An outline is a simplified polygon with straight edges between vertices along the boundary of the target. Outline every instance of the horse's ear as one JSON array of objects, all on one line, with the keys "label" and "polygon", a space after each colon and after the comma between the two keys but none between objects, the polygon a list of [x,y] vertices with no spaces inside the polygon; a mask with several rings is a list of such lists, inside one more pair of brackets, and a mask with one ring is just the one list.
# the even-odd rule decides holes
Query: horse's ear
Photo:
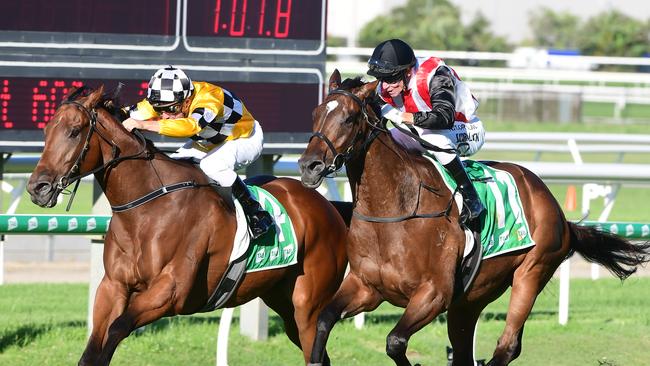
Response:
[{"label": "horse's ear", "polygon": [[85,91],[87,91],[87,87],[82,85],[83,86],[77,87],[71,87],[68,93],[64,98],[63,100],[66,101],[73,101],[84,94]]},{"label": "horse's ear", "polygon": [[331,91],[339,88],[341,84],[341,75],[337,68],[335,69],[331,76],[330,75],[328,92],[332,92]]},{"label": "horse's ear", "polygon": [[104,91],[104,86],[102,85],[99,87],[91,93],[83,103],[85,107],[90,109],[94,108],[101,99],[102,99]]},{"label": "horse's ear", "polygon": [[378,82],[376,79],[375,81],[364,84],[362,88],[362,95],[366,97],[367,97],[371,95],[375,92],[378,84]]},{"label": "horse's ear", "polygon": [[68,92],[64,97],[63,100],[66,101],[70,100],[70,98],[78,93],[78,88],[73,86],[72,88],[71,86]]}]

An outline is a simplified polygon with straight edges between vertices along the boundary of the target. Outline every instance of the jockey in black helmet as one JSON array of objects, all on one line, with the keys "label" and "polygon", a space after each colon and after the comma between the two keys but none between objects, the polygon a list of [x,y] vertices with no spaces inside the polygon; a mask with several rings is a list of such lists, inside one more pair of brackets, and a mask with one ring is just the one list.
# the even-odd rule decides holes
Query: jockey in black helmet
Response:
[{"label": "jockey in black helmet", "polygon": [[[456,181],[463,197],[464,207],[462,215],[463,220],[470,222],[480,216],[484,208],[464,168],[459,156],[469,156],[477,152],[483,144],[485,132],[482,123],[475,113],[479,102],[474,98],[469,89],[452,68],[446,65],[443,60],[434,57],[416,58],[413,49],[404,41],[397,39],[391,39],[378,44],[368,62],[368,74],[378,79],[377,94],[385,104],[382,108],[382,116],[418,135],[422,139],[435,146],[448,151],[431,151],[438,161],[442,163]],[[406,147],[423,151],[422,145],[398,129],[393,129],[391,133],[397,142]]]}]

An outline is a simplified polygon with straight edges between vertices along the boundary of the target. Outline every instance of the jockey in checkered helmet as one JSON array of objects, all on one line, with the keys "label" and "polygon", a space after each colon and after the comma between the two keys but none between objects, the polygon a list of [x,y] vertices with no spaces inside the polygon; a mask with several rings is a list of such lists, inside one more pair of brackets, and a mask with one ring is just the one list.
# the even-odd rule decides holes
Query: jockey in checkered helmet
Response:
[{"label": "jockey in checkered helmet", "polygon": [[147,99],[154,108],[163,107],[168,107],[172,105],[179,104],[191,95],[194,89],[191,79],[181,69],[170,66],[157,70],[152,77],[149,82],[147,90]]},{"label": "jockey in checkered helmet", "polygon": [[[250,232],[253,239],[260,237],[274,227],[274,220],[270,213],[264,210],[235,171],[249,165],[261,155],[263,150],[263,131],[260,124],[246,107],[241,99],[233,92],[217,85],[204,81],[192,81],[181,69],[169,66],[155,71],[148,85],[146,98],[129,109],[129,117],[121,123],[129,131],[136,129],[154,132],[164,136],[190,138],[170,157],[174,159],[191,160],[198,164],[199,168],[220,187],[230,187],[232,194],[240,203],[250,227]],[[218,192],[222,195],[220,188],[214,185]]]}]

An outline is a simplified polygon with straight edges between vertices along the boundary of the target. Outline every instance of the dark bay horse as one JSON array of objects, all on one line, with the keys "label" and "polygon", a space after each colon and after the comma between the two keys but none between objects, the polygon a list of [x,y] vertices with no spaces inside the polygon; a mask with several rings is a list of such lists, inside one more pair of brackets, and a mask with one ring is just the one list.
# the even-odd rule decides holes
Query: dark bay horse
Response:
[{"label": "dark bay horse", "polygon": [[[185,181],[196,181],[200,187],[175,191],[132,209],[114,213],[105,240],[104,259],[105,275],[97,291],[93,317],[93,329],[79,365],[107,365],[120,342],[135,329],[165,316],[196,313],[205,305],[227,267],[236,229],[235,211],[208,183],[206,176],[191,164],[172,160],[156,149],[151,143],[128,132],[104,106],[103,86],[88,95],[63,101],[45,129],[45,146],[41,157],[29,181],[28,190],[34,203],[44,207],[52,207],[64,187],[83,176],[94,173],[112,206],[123,205],[167,185]],[[311,351],[318,312],[331,300],[342,280],[346,266],[345,239],[347,228],[337,210],[316,191],[303,187],[299,181],[291,179],[276,179],[262,186],[283,204],[293,222],[298,245],[298,263],[292,266],[246,274],[237,290],[225,306],[232,307],[260,297],[283,318],[287,337],[303,350],[306,363]]]},{"label": "dark bay horse", "polygon": [[[541,179],[522,166],[506,163],[489,163],[495,168],[509,172],[516,182],[532,237],[537,245],[484,260],[473,283],[466,293],[456,291],[457,271],[464,252],[465,236],[458,222],[458,207],[447,210],[452,194],[445,186],[437,170],[421,155],[407,151],[395,142],[378,116],[375,94],[377,82],[365,83],[358,78],[342,81],[336,70],[330,78],[330,95],[313,112],[313,136],[299,161],[303,184],[310,187],[318,186],[323,178],[345,165],[353,196],[354,214],[350,226],[347,245],[351,271],[332,301],[319,316],[318,329],[310,361],[314,365],[328,364],[324,351],[330,331],[337,320],[375,309],[383,300],[405,308],[405,313],[386,338],[386,352],[397,365],[411,365],[405,354],[410,337],[444,311],[448,312],[448,335],[453,347],[453,366],[474,365],[473,342],[476,323],[481,311],[512,285],[512,291],[504,330],[488,365],[507,365],[521,353],[524,324],[538,295],[562,261],[577,252],[590,261],[600,263],[622,279],[633,273],[637,266],[648,261],[650,244],[634,245],[619,237],[567,222],[560,207]],[[417,210],[419,214],[448,212],[436,218],[412,218],[397,222],[370,222],[369,218],[389,218],[406,217]],[[425,184],[432,189],[418,191],[420,184]]]}]

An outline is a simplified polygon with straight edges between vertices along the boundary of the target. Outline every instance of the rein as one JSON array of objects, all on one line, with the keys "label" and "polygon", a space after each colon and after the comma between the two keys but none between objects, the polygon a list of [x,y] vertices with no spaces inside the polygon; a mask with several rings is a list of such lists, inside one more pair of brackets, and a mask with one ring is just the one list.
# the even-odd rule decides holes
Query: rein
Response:
[{"label": "rein", "polygon": [[[319,131],[313,133],[309,140],[309,143],[315,137],[320,139],[325,142],[334,157],[331,164],[325,167],[322,176],[327,177],[334,173],[338,172],[351,157],[354,152],[354,147],[359,140],[363,138],[363,134],[360,130],[343,153],[339,153],[330,139],[325,135]],[[361,100],[358,96],[346,90],[340,89],[335,89],[328,94],[337,94],[346,96],[352,98],[360,108],[363,120],[373,129],[360,148],[361,153],[367,150],[380,132],[389,132],[386,129],[381,127],[378,118],[372,123],[365,108],[368,106],[365,99]]]},{"label": "rein", "polygon": [[[61,103],[61,106],[67,104],[74,105],[86,114],[89,120],[89,130],[83,147],[75,162],[68,173],[58,181],[55,188],[63,192],[70,184],[75,183],[66,210],[69,212],[81,179],[85,177],[112,166],[123,160],[134,158],[141,155],[146,149],[146,141],[142,134],[137,135],[141,141],[143,146],[142,150],[135,154],[123,157],[119,157],[119,148],[115,142],[105,136],[101,131],[97,129],[97,113],[94,108],[89,110],[83,104],[76,101],[66,100]],[[112,159],[101,166],[82,174],[79,173],[80,167],[84,160],[90,148],[90,143],[92,136],[95,132],[112,147]]]},{"label": "rein", "polygon": [[[138,129],[132,131],[140,141],[141,149],[135,154],[119,157],[119,148],[113,140],[105,136],[97,127],[98,123],[102,125],[97,119],[97,112],[94,108],[90,109],[86,108],[83,104],[76,101],[65,100],[60,105],[70,104],[75,106],[85,113],[89,120],[89,130],[83,147],[75,162],[68,173],[60,179],[56,186],[57,190],[64,191],[70,184],[75,183],[66,210],[69,211],[81,180],[83,178],[116,165],[121,161],[140,158],[148,158],[146,138]],[[79,173],[80,168],[90,148],[90,142],[94,132],[111,146],[112,154],[112,159],[102,165],[82,174]],[[192,181],[183,182],[167,185],[125,204],[111,207],[114,212],[122,212],[137,207],[154,199],[175,191],[188,188],[193,188],[203,186]]]},{"label": "rein", "polygon": [[[448,217],[453,206],[455,192],[453,192],[445,210],[427,214],[417,214],[422,188],[436,194],[434,189],[420,182],[417,195],[416,206],[411,214],[395,217],[380,217],[368,216],[358,213],[355,208],[352,213],[354,217],[364,221],[378,223],[393,223],[420,218],[431,218]],[[319,131],[313,133],[309,140],[310,142],[315,137],[324,141],[334,156],[331,164],[325,167],[320,176],[328,177],[333,173],[338,172],[342,167],[352,156],[355,150],[354,147],[358,141],[364,137],[360,130],[347,148],[341,153],[338,152],[330,139]],[[371,127],[371,132],[360,147],[359,152],[366,152],[374,140],[378,137],[381,132],[389,133],[390,131],[385,128],[381,127],[381,121],[377,117],[372,123],[366,109],[368,103],[349,91],[341,89],[335,89],[328,94],[339,94],[350,98],[360,107],[363,121]],[[452,149],[444,149],[434,146],[420,138],[417,134],[403,128],[397,128],[424,145],[425,148],[436,151],[453,152],[457,152]]]}]

